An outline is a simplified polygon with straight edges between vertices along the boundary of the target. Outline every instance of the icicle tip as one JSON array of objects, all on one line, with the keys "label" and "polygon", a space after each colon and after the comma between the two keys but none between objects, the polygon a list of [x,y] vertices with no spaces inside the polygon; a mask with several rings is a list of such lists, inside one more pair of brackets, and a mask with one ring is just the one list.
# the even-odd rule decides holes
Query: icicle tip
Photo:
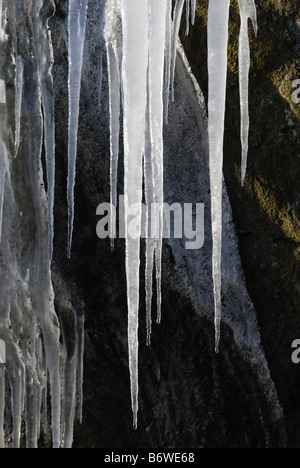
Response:
[{"label": "icicle tip", "polygon": [[138,426],[138,419],[137,412],[134,412],[133,415],[133,430],[137,430]]}]

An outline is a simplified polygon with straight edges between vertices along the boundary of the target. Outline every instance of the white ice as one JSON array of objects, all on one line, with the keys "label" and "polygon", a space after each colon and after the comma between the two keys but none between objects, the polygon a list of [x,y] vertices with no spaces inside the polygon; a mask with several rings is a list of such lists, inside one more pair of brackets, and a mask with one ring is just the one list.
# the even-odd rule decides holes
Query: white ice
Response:
[{"label": "white ice", "polygon": [[210,0],[208,14],[208,63],[209,85],[208,110],[209,154],[211,193],[211,206],[213,249],[212,265],[214,288],[216,351],[219,349],[221,317],[222,316],[221,305],[221,264],[222,242],[222,211],[223,147],[227,72],[228,25],[230,0]]},{"label": "white ice", "polygon": [[110,235],[112,250],[114,247],[115,229],[116,221],[115,216],[117,205],[117,188],[118,172],[119,150],[120,112],[121,99],[120,95],[121,89],[121,79],[120,75],[121,61],[121,48],[120,41],[116,32],[113,27],[116,13],[117,14],[119,5],[116,0],[108,0],[105,12],[105,29],[104,34],[106,42],[109,89],[110,128],[110,200],[112,208],[111,213],[111,230]]},{"label": "white ice", "polygon": [[[138,355],[139,293],[141,214],[142,190],[143,158],[145,143],[145,118],[147,102],[147,79],[149,43],[148,36],[148,2],[142,2],[138,0],[122,0],[123,46],[122,76],[124,103],[124,157],[125,179],[124,184],[126,236],[126,264],[128,311],[128,327],[129,361],[133,418],[133,426],[137,428],[138,398]],[[130,235],[129,228],[130,215],[129,208],[135,204],[136,208],[137,230],[136,236]]]},{"label": "white ice", "polygon": [[[49,17],[45,18],[41,11],[44,5],[44,0],[35,0],[32,5],[32,19],[35,49],[38,67],[39,83],[43,109],[45,156],[46,161],[47,183],[48,213],[49,219],[49,255],[51,260],[53,253],[54,223],[54,202],[55,180],[55,127],[54,104],[54,93],[52,71],[53,61],[54,63],[53,51],[50,32],[48,27]],[[19,112],[21,107],[22,99],[22,80],[20,76],[19,80],[21,89],[17,92],[16,101],[18,104],[18,110],[15,117],[19,120],[20,116]],[[19,74],[24,73],[24,68],[23,71],[21,63]]]},{"label": "white ice", "polygon": [[244,185],[247,167],[248,144],[249,126],[249,106],[248,102],[249,86],[250,52],[248,30],[248,20],[251,18],[256,35],[257,33],[257,17],[255,1],[253,0],[239,0],[239,3],[241,22],[239,44],[239,76],[240,96],[241,118],[241,136],[242,152],[241,175],[242,185]]},{"label": "white ice", "polygon": [[69,132],[68,151],[68,185],[67,189],[68,211],[68,258],[71,258],[71,252],[73,232],[74,214],[74,194],[76,171],[77,143],[79,115],[81,80],[86,24],[88,4],[88,0],[69,0],[68,31],[69,74],[68,82],[69,94],[69,121],[68,128]]},{"label": "white ice", "polygon": [[16,61],[15,89],[16,90],[15,95],[15,157],[17,156],[19,148],[20,142],[21,121],[22,101],[23,96],[24,78],[24,61],[21,56],[17,56]]},{"label": "white ice", "polygon": [[150,0],[149,3],[149,100],[149,125],[150,131],[151,161],[154,202],[159,208],[157,214],[152,221],[154,224],[154,231],[157,235],[155,242],[155,258],[156,270],[157,292],[157,322],[161,323],[161,269],[162,247],[163,219],[163,148],[163,118],[164,114],[163,103],[164,73],[165,53],[166,37],[168,14],[168,0]]}]

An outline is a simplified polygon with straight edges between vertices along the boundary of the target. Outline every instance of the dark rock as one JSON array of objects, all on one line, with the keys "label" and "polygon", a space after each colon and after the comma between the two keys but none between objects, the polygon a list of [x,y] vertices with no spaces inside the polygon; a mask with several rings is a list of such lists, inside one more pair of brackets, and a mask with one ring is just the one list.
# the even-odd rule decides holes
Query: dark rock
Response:
[{"label": "dark rock", "polygon": [[[143,447],[224,447],[245,448],[284,447],[286,443],[284,422],[275,387],[269,373],[268,363],[287,418],[291,445],[296,444],[298,436],[293,430],[297,415],[292,414],[298,407],[297,380],[300,372],[291,362],[291,342],[297,337],[299,325],[298,309],[299,247],[298,209],[299,191],[298,173],[299,115],[291,103],[284,78],[292,80],[296,71],[296,25],[299,1],[259,3],[260,34],[256,43],[252,41],[254,56],[250,88],[251,126],[249,170],[245,188],[241,190],[239,173],[240,161],[237,62],[238,17],[236,7],[232,11],[225,152],[225,177],[239,239],[239,246],[249,292],[256,308],[267,360],[263,353],[255,312],[246,291],[227,195],[224,187],[224,251],[223,294],[224,316],[220,356],[214,355],[214,345],[208,169],[204,119],[185,68],[179,58],[175,102],[171,108],[170,123],[165,132],[166,144],[165,201],[204,202],[206,207],[205,246],[198,252],[185,251],[181,243],[173,240],[165,242],[163,271],[163,324],[154,328],[151,348],[146,347],[143,289],[141,284],[140,368],[140,397],[139,430],[132,431],[127,350],[127,312],[123,240],[116,241],[115,252],[111,253],[109,241],[100,241],[96,235],[96,209],[99,203],[109,201],[109,140],[107,78],[104,71],[101,111],[98,106],[99,58],[102,50],[100,10],[104,3],[90,1],[88,29],[82,91],[76,190],[76,212],[72,260],[67,261],[67,218],[66,195],[67,167],[67,53],[65,48],[67,3],[56,0],[57,12],[51,23],[55,56],[54,74],[56,94],[57,154],[54,279],[58,304],[64,295],[73,308],[84,310],[86,321],[86,337],[83,426],[76,425],[74,447]],[[207,96],[206,35],[207,0],[198,4],[196,25],[188,38],[182,37],[194,73]],[[118,193],[123,193],[121,163]],[[294,126],[288,126],[285,111],[289,112]]]}]

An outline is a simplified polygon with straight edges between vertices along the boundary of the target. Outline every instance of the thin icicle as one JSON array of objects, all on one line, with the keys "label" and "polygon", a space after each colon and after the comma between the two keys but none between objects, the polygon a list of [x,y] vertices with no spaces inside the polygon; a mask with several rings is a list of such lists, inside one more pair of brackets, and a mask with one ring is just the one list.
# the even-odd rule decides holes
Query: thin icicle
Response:
[{"label": "thin icicle", "polygon": [[[128,327],[129,361],[133,418],[133,426],[137,429],[138,399],[138,330],[140,253],[141,217],[142,187],[142,166],[145,138],[145,116],[147,101],[148,38],[148,2],[137,0],[122,0],[123,42],[123,56],[122,69],[124,104],[124,161],[125,175],[124,179],[126,240],[126,264],[128,311]],[[130,215],[135,215],[136,227],[135,232],[131,232],[130,225]]]},{"label": "thin icicle", "polygon": [[44,18],[42,11],[44,4],[44,0],[34,0],[32,7],[32,19],[34,34],[34,42],[36,53],[38,68],[38,74],[40,90],[42,101],[44,128],[45,160],[46,158],[47,186],[48,209],[49,225],[49,256],[52,260],[53,249],[54,227],[54,202],[55,180],[55,127],[54,104],[54,90],[52,72],[52,68],[54,60],[50,31],[48,27],[49,20],[52,16]]},{"label": "thin icicle", "polygon": [[145,147],[144,162],[144,179],[145,191],[146,213],[146,236],[145,281],[146,303],[146,328],[147,332],[146,343],[149,347],[151,343],[152,323],[152,309],[153,287],[153,277],[154,259],[155,243],[151,231],[151,219],[152,221],[151,213],[154,202],[153,174],[151,156],[151,146],[149,122],[149,106],[148,104],[146,115]]},{"label": "thin icicle", "polygon": [[190,35],[189,34],[190,22],[190,0],[186,0],[186,36]]},{"label": "thin icicle", "polygon": [[27,400],[26,409],[25,416],[26,414],[26,447],[32,449],[37,447],[38,432],[37,429],[37,390],[31,370],[28,367],[26,374],[26,396]]},{"label": "thin icicle", "polygon": [[76,318],[73,310],[67,303],[61,307],[60,318],[64,347],[64,367],[63,371],[64,377],[63,391],[62,422],[62,439],[64,448],[71,448],[73,441],[73,431],[76,402],[76,374],[78,365],[77,364],[77,341]]},{"label": "thin icicle", "polygon": [[183,12],[183,9],[185,0],[176,0],[176,1],[173,20],[173,28],[172,51],[172,56],[171,79],[171,83],[172,101],[174,102],[175,97],[174,93],[175,73],[176,65],[177,51],[177,47],[179,35],[180,25]]},{"label": "thin icicle", "polygon": [[99,80],[98,85],[98,110],[100,113],[101,109],[102,105],[101,106],[102,96],[103,77],[103,52],[104,51],[100,50],[99,55],[99,67],[98,76]]},{"label": "thin icicle", "polygon": [[78,412],[79,422],[82,423],[83,415],[83,371],[84,365],[83,367],[84,353],[84,328],[85,318],[83,313],[76,313],[76,332],[77,354],[77,377],[78,399]]},{"label": "thin icicle", "polygon": [[168,8],[167,0],[149,0],[150,9],[149,16],[149,119],[151,150],[151,160],[154,195],[154,202],[158,208],[157,215],[154,219],[154,229],[157,236],[155,240],[155,256],[157,289],[157,322],[161,323],[161,278],[162,274],[161,270],[162,248],[163,220],[163,114],[164,116],[163,103],[164,67],[167,16]]},{"label": "thin icicle", "polygon": [[172,0],[167,0],[167,14],[166,33],[165,56],[165,71],[164,94],[164,105],[165,119],[165,123],[168,124],[168,120],[169,104],[170,96],[171,74],[172,50]]},{"label": "thin icicle", "polygon": [[115,0],[110,0],[106,7],[106,22],[105,33],[107,56],[107,61],[109,88],[110,129],[110,201],[112,209],[110,214],[111,218],[111,230],[110,235],[112,251],[114,248],[115,229],[116,223],[115,215],[117,207],[117,188],[118,172],[119,150],[120,115],[120,103],[121,105],[120,92],[121,81],[120,74],[120,48],[114,33],[113,24],[115,14],[116,2]]},{"label": "thin icicle", "polygon": [[16,369],[13,369],[13,373],[11,375],[11,392],[12,394],[11,399],[12,403],[13,423],[13,448],[20,448],[21,431],[22,415],[22,408],[23,382],[23,371],[20,367]]},{"label": "thin icicle", "polygon": [[208,60],[209,88],[208,111],[209,119],[208,123],[209,143],[211,195],[212,234],[213,240],[213,252],[212,265],[214,288],[215,320],[216,344],[216,353],[219,349],[221,316],[221,263],[222,241],[222,208],[223,152],[224,130],[227,66],[228,28],[230,0],[210,0],[208,14]]},{"label": "thin icicle", "polygon": [[37,434],[38,438],[40,437],[41,429],[42,406],[43,404],[43,395],[46,383],[46,374],[45,370],[43,366],[44,363],[43,348],[42,338],[39,332],[38,338],[37,351],[37,366],[38,378],[39,380],[37,384]]},{"label": "thin icicle", "polygon": [[20,139],[21,114],[22,102],[23,95],[24,79],[24,61],[21,56],[17,56],[16,61],[16,65],[15,88],[15,147],[14,156],[16,157],[19,151]]},{"label": "thin icicle", "polygon": [[73,234],[74,212],[74,195],[76,171],[77,143],[79,115],[81,80],[86,24],[88,4],[88,0],[69,0],[68,33],[69,72],[68,82],[69,94],[69,117],[68,130],[69,134],[68,149],[68,185],[67,189],[68,211],[68,259],[71,255],[72,239]]},{"label": "thin icicle", "polygon": [[196,15],[196,0],[191,0],[191,23],[194,27]]},{"label": "thin icicle", "polygon": [[239,79],[240,95],[241,117],[241,133],[242,155],[241,174],[242,186],[244,184],[247,166],[248,146],[249,124],[249,113],[248,96],[249,80],[250,58],[250,51],[248,31],[248,19],[251,18],[256,35],[257,33],[257,16],[255,2],[254,0],[239,0],[239,7],[240,9],[241,23],[239,45]]},{"label": "thin icicle", "polygon": [[3,0],[0,0],[0,42],[5,42],[7,38],[7,36],[5,32],[7,20],[6,11],[7,10],[3,9]]}]

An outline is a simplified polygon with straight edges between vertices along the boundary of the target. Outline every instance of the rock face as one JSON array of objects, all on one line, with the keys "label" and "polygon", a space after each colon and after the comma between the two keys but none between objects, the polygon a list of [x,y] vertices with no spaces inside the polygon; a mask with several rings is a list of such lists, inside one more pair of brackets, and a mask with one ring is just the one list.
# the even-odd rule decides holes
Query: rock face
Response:
[{"label": "rock face", "polygon": [[[293,102],[294,82],[299,79],[300,1],[282,1],[257,2],[259,31],[257,39],[253,38],[251,46],[252,64],[250,79],[250,116],[251,120],[249,164],[245,188],[241,188],[240,181],[239,103],[238,88],[238,68],[237,47],[239,22],[237,2],[232,2],[230,30],[228,92],[225,142],[224,173],[239,241],[239,248],[247,282],[248,291],[256,309],[263,344],[269,365],[286,417],[290,446],[299,446],[299,432],[296,427],[299,412],[298,393],[299,368],[291,363],[291,343],[300,335],[299,308],[299,244],[300,240],[299,207],[300,188],[299,181],[300,103]],[[207,95],[206,48],[206,32],[207,0],[197,4],[197,23],[188,38],[182,37],[193,70],[203,90]],[[196,53],[197,47],[201,54]]]},{"label": "rock face", "polygon": [[[249,170],[245,188],[241,189],[239,180],[240,160],[237,66],[237,44],[238,18],[235,2],[232,9],[225,156],[225,178],[238,238],[235,233],[229,201],[224,185],[223,322],[221,352],[215,356],[214,346],[209,185],[205,120],[197,92],[183,58],[178,58],[175,102],[170,108],[170,123],[165,129],[165,197],[167,202],[205,203],[205,243],[200,251],[187,251],[180,240],[165,241],[163,271],[163,324],[154,327],[152,347],[146,347],[143,283],[141,288],[140,365],[140,397],[139,430],[132,431],[127,354],[127,315],[123,240],[116,241],[115,251],[111,253],[109,240],[99,240],[96,235],[96,209],[99,203],[109,201],[109,152],[108,95],[105,58],[101,104],[99,108],[100,58],[105,48],[101,40],[103,1],[90,1],[81,104],[73,254],[71,261],[66,261],[67,233],[66,183],[67,179],[67,72],[66,31],[68,2],[56,0],[56,13],[50,23],[55,53],[54,75],[56,94],[57,164],[53,277],[58,311],[66,312],[65,308],[80,308],[85,314],[86,330],[83,424],[75,427],[75,447],[186,447],[258,447],[284,447],[287,443],[282,407],[287,418],[290,445],[297,445],[297,434],[292,430],[297,421],[297,386],[298,369],[291,362],[291,343],[297,336],[298,317],[299,273],[298,255],[299,229],[297,215],[299,196],[297,173],[299,145],[299,108],[292,103],[288,88],[297,75],[297,15],[300,1],[260,3],[258,8],[260,29],[259,38],[252,45],[254,55],[250,91],[251,123]],[[181,37],[193,71],[203,91],[207,95],[206,28],[207,1],[201,1],[197,8],[197,22],[189,37]],[[121,163],[118,193],[123,194]],[[249,297],[239,256],[239,249],[246,278]]]}]

